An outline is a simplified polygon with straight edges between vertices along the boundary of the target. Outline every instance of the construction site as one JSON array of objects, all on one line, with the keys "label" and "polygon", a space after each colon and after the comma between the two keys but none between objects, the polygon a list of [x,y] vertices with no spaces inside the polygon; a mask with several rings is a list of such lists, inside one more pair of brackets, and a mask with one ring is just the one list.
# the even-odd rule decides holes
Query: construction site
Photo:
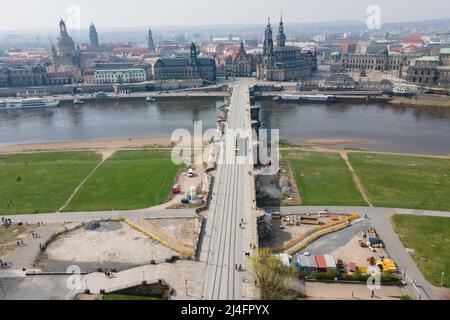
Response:
[{"label": "construction site", "polygon": [[[259,217],[259,224],[260,246],[268,249],[279,258],[285,267],[293,267],[302,279],[311,282],[310,286],[314,287],[321,282],[345,283],[354,285],[360,283],[365,285],[367,280],[371,275],[378,274],[383,283],[397,286],[398,299],[403,293],[403,278],[395,262],[389,257],[382,240],[375,229],[368,223],[366,218],[354,213],[350,214],[334,213],[325,210],[316,213],[288,214],[281,214],[277,212],[270,214],[264,214]],[[327,297],[338,299],[342,296],[338,294],[334,297]],[[354,288],[349,286],[349,292],[353,292]],[[346,286],[341,286],[342,291]]]}]

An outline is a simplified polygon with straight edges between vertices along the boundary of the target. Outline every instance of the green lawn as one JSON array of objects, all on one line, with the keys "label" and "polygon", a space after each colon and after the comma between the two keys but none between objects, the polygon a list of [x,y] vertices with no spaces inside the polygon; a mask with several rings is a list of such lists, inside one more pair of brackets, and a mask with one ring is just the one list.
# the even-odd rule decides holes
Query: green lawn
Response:
[{"label": "green lawn", "polygon": [[411,208],[416,209],[443,210],[450,210],[450,160],[424,157],[395,155],[374,154],[364,153],[349,153],[349,159],[362,182],[373,204],[379,207]]},{"label": "green lawn", "polygon": [[162,298],[147,296],[128,295],[122,294],[105,294],[107,295],[103,295],[102,300],[111,301],[118,301],[137,300],[162,300]]},{"label": "green lawn", "polygon": [[66,209],[66,211],[91,211],[116,210],[137,209],[149,207],[165,202],[168,198],[180,167],[172,163],[171,159],[170,152],[166,151],[150,150],[143,150],[139,151],[118,151],[111,158],[104,162],[94,174],[82,187]]},{"label": "green lawn", "polygon": [[[8,215],[15,214],[28,214],[37,210],[39,213],[54,212],[62,206],[82,180],[86,177],[101,160],[101,156],[97,154],[89,152],[46,152],[44,153],[37,153],[0,155],[0,214]],[[21,181],[16,181],[19,176]],[[10,200],[12,205],[7,204]]]},{"label": "green lawn", "polygon": [[413,257],[426,279],[435,286],[440,286],[441,278],[441,273],[445,272],[444,281],[444,285],[450,288],[450,218],[442,217],[419,216],[405,215],[393,215],[393,221],[394,227],[405,247],[414,249]]},{"label": "green lawn", "polygon": [[331,153],[310,152],[296,151],[282,151],[283,159],[290,165],[302,199],[302,205],[322,205],[326,206],[337,205],[348,205],[363,206],[367,205],[358,191],[353,181],[352,175],[344,161],[339,154]]}]

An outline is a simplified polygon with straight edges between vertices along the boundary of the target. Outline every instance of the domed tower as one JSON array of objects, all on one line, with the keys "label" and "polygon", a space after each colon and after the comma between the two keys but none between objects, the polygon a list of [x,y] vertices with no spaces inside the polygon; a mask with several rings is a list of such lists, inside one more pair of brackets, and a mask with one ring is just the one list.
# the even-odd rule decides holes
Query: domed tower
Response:
[{"label": "domed tower", "polygon": [[57,40],[57,47],[59,55],[63,57],[68,57],[72,55],[75,49],[75,45],[73,40],[72,39],[68,34],[65,22],[61,19],[60,24],[60,34]]}]

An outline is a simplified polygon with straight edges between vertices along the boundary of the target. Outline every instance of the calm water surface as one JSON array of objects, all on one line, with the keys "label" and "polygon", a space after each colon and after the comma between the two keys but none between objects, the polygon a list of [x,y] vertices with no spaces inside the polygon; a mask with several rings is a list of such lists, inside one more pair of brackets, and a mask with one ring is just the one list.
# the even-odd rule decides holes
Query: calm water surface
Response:
[{"label": "calm water surface", "polygon": [[175,129],[184,128],[193,131],[193,122],[202,120],[205,128],[214,127],[217,120],[217,109],[222,101],[212,100],[191,99],[180,101],[165,101],[154,103],[149,103],[142,101],[102,103],[88,103],[76,106],[70,105],[45,109],[0,111],[0,145],[23,143],[84,140],[93,140],[147,137],[157,137],[170,136]]},{"label": "calm water surface", "polygon": [[414,107],[393,106],[385,104],[335,104],[329,105],[313,104],[277,103],[270,101],[258,102],[262,106],[261,115],[263,128],[279,128],[281,137],[292,143],[315,145],[307,140],[316,139],[330,139],[343,140],[348,143],[331,145],[325,147],[355,148],[379,151],[394,152],[419,153],[439,155],[450,155],[450,108]]},{"label": "calm water surface", "polygon": [[[325,147],[348,148],[356,148],[380,151],[420,153],[440,155],[450,155],[450,108],[433,108],[397,107],[384,104],[338,104],[328,105],[314,104],[276,103],[271,101],[257,102],[262,106],[261,117],[263,127],[279,128],[281,137],[293,143],[312,145],[311,139],[322,139],[345,140],[346,143],[327,145]],[[0,145],[24,143],[57,141],[88,140],[170,136],[175,129],[184,128],[193,131],[193,122],[202,120],[204,130],[215,127],[218,107],[223,101],[213,100],[190,99],[192,100],[166,101],[148,104],[142,101],[87,104],[79,106],[68,105],[57,108],[28,110],[13,110],[0,112]]]}]

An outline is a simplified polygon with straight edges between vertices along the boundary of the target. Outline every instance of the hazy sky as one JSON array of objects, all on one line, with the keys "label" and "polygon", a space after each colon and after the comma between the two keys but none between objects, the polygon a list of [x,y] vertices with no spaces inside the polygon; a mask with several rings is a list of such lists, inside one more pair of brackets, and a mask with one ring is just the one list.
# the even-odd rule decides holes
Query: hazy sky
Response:
[{"label": "hazy sky", "polygon": [[277,20],[282,9],[286,23],[309,22],[318,22],[342,20],[357,20],[366,21],[368,15],[366,11],[369,5],[378,5],[381,9],[382,22],[408,21],[450,18],[450,0],[289,0],[0,0],[0,30],[7,30],[37,28],[56,28],[61,17],[67,20],[77,16],[67,12],[73,4],[80,9],[80,19],[75,18],[70,21],[81,21],[81,28],[87,28],[92,20],[99,27],[135,27],[169,25],[177,26],[190,25],[235,24],[256,24],[264,23],[268,15]]}]

